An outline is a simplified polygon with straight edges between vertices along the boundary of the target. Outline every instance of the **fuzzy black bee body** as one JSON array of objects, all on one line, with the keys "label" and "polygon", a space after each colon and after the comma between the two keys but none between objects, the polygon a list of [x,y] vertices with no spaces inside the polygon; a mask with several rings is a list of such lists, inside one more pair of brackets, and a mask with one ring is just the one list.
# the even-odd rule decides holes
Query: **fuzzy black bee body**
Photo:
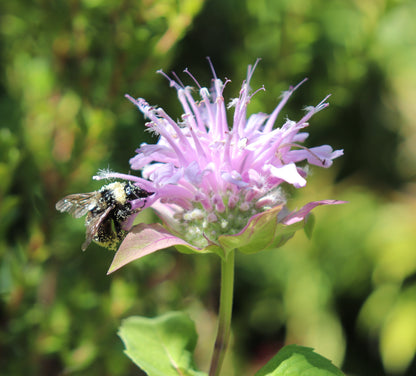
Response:
[{"label": "fuzzy black bee body", "polygon": [[69,212],[73,217],[78,218],[86,215],[85,226],[86,224],[86,239],[81,248],[84,252],[92,240],[93,241],[104,247],[115,250],[120,241],[123,240],[127,232],[122,227],[123,223],[132,215],[140,211],[140,209],[133,210],[129,201],[137,199],[144,199],[154,193],[149,192],[136,186],[131,182],[113,182],[102,187],[97,191],[69,195],[57,202],[56,209],[61,212]]}]

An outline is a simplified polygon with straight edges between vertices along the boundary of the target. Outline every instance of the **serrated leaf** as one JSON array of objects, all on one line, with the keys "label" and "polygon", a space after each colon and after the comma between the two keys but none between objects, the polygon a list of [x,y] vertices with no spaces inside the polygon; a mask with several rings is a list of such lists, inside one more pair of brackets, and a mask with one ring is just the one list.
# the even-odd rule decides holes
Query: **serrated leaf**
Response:
[{"label": "serrated leaf", "polygon": [[342,372],[327,359],[313,351],[313,349],[296,345],[290,345],[283,348],[261,369],[254,376],[345,376]]},{"label": "serrated leaf", "polygon": [[202,372],[196,371],[193,362],[193,352],[195,348],[197,340],[197,336],[194,324],[190,318],[185,314],[180,312],[171,312],[162,316],[154,318],[148,318],[136,316],[128,318],[123,321],[118,333],[126,347],[125,352],[132,361],[150,376],[207,376]]}]

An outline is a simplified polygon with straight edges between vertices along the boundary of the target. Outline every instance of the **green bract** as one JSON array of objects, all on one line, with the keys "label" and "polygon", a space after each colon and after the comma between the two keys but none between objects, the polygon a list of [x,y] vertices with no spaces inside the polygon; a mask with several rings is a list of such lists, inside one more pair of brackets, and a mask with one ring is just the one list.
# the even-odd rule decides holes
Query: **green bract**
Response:
[{"label": "green bract", "polygon": [[251,217],[246,226],[236,235],[219,235],[217,244],[212,242],[204,248],[198,248],[187,242],[166,223],[165,225],[169,230],[159,224],[140,224],[133,227],[119,248],[109,269],[109,274],[132,261],[162,249],[174,246],[181,252],[198,254],[215,253],[224,258],[232,250],[237,249],[246,254],[256,253],[268,249],[280,247],[295,234],[295,232],[304,227],[310,211],[317,206],[342,203],[342,201],[327,200],[323,201],[311,202],[298,211],[289,212],[281,205],[255,215]]}]

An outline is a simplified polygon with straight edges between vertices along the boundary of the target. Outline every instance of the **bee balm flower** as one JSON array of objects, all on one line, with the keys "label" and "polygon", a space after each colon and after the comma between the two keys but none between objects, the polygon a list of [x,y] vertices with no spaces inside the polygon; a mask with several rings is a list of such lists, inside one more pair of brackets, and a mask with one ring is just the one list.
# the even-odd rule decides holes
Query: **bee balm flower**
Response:
[{"label": "bee balm flower", "polygon": [[[294,121],[287,119],[280,126],[276,124],[278,115],[292,94],[303,82],[283,93],[281,101],[271,114],[258,113],[247,116],[247,107],[253,95],[249,86],[255,67],[248,66],[247,79],[243,82],[238,98],[234,99],[226,106],[223,94],[227,81],[223,82],[214,75],[212,88],[199,87],[199,99],[195,100],[193,88],[182,85],[164,74],[175,89],[184,111],[179,121],[174,121],[162,108],[150,106],[143,98],[135,99],[127,95],[128,99],[135,104],[149,121],[146,126],[160,138],[156,144],[142,144],[136,151],[136,155],[130,161],[131,169],[142,171],[142,178],[114,173],[102,173],[98,178],[118,177],[131,180],[144,189],[156,193],[148,199],[146,205],[154,208],[164,223],[164,227],[158,224],[149,225],[141,224],[133,228],[120,247],[109,271],[114,270],[133,260],[160,249],[175,245],[179,250],[195,252],[214,252],[223,257],[229,250],[238,248],[241,252],[252,253],[265,249],[282,245],[300,228],[304,226],[307,215],[315,206],[341,203],[333,200],[311,202],[298,211],[290,212],[286,206],[285,184],[300,188],[306,185],[308,164],[329,168],[333,160],[343,154],[342,150],[334,150],[328,145],[309,148],[302,145],[309,135],[302,130],[309,125],[308,121],[316,113],[328,106],[326,98],[315,106],[307,107],[304,116],[300,120]],[[231,125],[227,119],[227,110],[234,110]]]}]

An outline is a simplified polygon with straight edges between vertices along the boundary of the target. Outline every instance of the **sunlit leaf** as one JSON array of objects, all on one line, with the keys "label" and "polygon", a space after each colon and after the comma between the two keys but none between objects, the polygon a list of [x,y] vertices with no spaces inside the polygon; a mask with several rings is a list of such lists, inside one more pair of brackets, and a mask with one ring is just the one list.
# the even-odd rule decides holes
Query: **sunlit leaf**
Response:
[{"label": "sunlit leaf", "polygon": [[197,336],[194,324],[190,318],[185,314],[180,312],[171,312],[159,317],[153,318],[148,318],[136,316],[124,320],[119,330],[119,334],[126,348],[125,352],[131,360],[148,374],[148,376],[202,376],[206,374],[196,371],[193,362],[193,352],[195,348],[197,340]]},{"label": "sunlit leaf", "polygon": [[381,337],[380,350],[382,357],[383,363],[387,371],[398,374],[403,372],[408,368],[416,353],[416,302],[415,298],[416,294],[416,287],[410,289],[401,295],[389,316],[381,331]]},{"label": "sunlit leaf", "polygon": [[343,376],[344,374],[327,359],[313,351],[313,349],[296,345],[289,345],[280,350],[266,365],[255,374],[255,376],[297,376],[301,375],[314,376]]}]

